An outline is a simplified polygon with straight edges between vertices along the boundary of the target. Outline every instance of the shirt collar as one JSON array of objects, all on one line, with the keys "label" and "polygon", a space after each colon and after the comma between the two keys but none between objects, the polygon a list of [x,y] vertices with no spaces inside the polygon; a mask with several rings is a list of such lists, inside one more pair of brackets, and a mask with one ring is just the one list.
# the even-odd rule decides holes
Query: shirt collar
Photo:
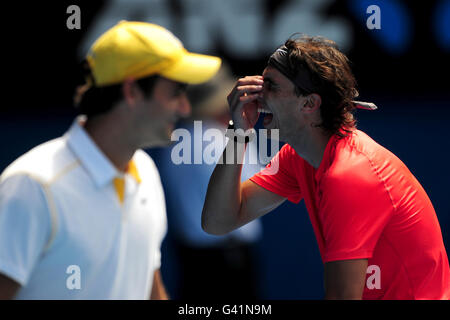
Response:
[{"label": "shirt collar", "polygon": [[65,135],[70,149],[72,150],[79,159],[81,163],[93,180],[96,186],[100,188],[111,182],[114,177],[124,175],[118,171],[111,162],[98,147],[82,126],[85,120],[85,116],[80,116],[76,118],[71,127]]}]

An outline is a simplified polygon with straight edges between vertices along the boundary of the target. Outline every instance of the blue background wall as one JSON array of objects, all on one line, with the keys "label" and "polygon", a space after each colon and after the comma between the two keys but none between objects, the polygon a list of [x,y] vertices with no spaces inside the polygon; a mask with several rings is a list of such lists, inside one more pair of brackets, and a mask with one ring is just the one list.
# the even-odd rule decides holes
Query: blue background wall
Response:
[{"label": "blue background wall", "polygon": [[[320,15],[326,22],[333,18],[344,19],[349,27],[351,43],[347,51],[357,78],[362,100],[375,101],[380,109],[374,112],[358,111],[359,128],[393,152],[405,163],[422,184],[433,202],[440,222],[446,248],[450,249],[450,202],[449,198],[450,162],[449,141],[450,97],[447,75],[442,71],[449,67],[450,56],[448,15],[449,1],[425,2],[412,6],[410,1],[372,1],[382,9],[382,30],[369,31],[365,26],[365,1],[332,1],[320,10]],[[19,7],[8,9],[22,24],[4,35],[4,42],[8,44],[3,73],[8,85],[3,91],[4,98],[0,111],[0,171],[16,158],[37,144],[59,136],[69,127],[75,115],[71,105],[74,87],[80,80],[77,70],[78,59],[77,50],[85,34],[97,22],[100,13],[110,1],[61,1],[56,4],[29,4],[26,9]],[[314,299],[323,297],[323,269],[310,222],[303,204],[286,203],[262,218],[265,234],[256,249],[258,257],[261,298],[278,299]],[[214,35],[215,45],[211,52],[228,58],[235,73],[241,75],[260,73],[265,64],[267,53],[263,51],[257,56],[235,55],[228,51],[220,35]],[[171,248],[171,234],[163,244],[163,277],[171,295],[176,297],[178,264]],[[266,24],[275,21],[274,17],[286,7],[303,1],[270,1],[261,1]],[[67,15],[65,10],[69,4],[79,4],[82,11],[82,29],[69,31],[65,25]],[[183,41],[183,27],[179,22],[184,13],[180,11],[179,0],[169,1],[169,12],[173,17],[173,30]]]}]

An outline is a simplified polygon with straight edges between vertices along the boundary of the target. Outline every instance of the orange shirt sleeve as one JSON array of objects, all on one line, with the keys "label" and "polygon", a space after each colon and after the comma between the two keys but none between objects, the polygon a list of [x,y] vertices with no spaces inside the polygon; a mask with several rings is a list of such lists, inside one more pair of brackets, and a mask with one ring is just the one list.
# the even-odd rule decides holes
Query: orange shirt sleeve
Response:
[{"label": "orange shirt sleeve", "polygon": [[302,198],[300,187],[296,179],[294,169],[297,160],[292,152],[296,152],[286,143],[277,154],[272,159],[265,169],[251,177],[250,180],[262,187],[268,190],[286,198],[293,203],[299,203]]}]

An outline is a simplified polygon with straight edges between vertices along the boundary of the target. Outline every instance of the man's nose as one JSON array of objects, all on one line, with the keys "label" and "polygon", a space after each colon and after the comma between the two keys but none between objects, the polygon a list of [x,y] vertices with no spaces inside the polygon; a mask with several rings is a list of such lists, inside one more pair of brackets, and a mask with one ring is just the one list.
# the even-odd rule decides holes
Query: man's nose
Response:
[{"label": "man's nose", "polygon": [[261,96],[256,99],[258,105],[265,105],[264,96],[264,95]]}]

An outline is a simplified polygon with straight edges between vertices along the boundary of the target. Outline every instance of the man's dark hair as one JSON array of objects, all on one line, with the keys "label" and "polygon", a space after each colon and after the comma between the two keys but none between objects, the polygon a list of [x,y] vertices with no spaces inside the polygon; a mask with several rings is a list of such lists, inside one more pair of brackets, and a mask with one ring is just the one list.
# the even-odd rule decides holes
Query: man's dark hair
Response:
[{"label": "man's dark hair", "polygon": [[346,131],[356,127],[356,120],[353,115],[355,107],[351,100],[359,94],[356,88],[356,81],[351,71],[348,58],[343,53],[339,51],[335,42],[321,37],[311,37],[303,35],[297,38],[291,38],[284,43],[288,53],[290,68],[297,73],[308,71],[311,75],[311,80],[315,89],[314,92],[306,92],[297,86],[295,88],[295,92],[298,96],[316,93],[321,96],[322,103],[320,109],[322,121],[318,126],[323,128],[327,133],[342,135],[339,131],[341,127]]},{"label": "man's dark hair", "polygon": [[[114,85],[99,87],[96,86],[89,68],[85,60],[82,64],[82,70],[84,79],[88,79],[86,83],[77,87],[74,99],[74,103],[75,107],[78,111],[78,113],[86,115],[91,118],[109,111],[114,107],[117,102],[123,98],[122,83]],[[151,76],[136,80],[137,84],[148,98],[153,94],[153,89],[159,77],[158,75]]]}]

